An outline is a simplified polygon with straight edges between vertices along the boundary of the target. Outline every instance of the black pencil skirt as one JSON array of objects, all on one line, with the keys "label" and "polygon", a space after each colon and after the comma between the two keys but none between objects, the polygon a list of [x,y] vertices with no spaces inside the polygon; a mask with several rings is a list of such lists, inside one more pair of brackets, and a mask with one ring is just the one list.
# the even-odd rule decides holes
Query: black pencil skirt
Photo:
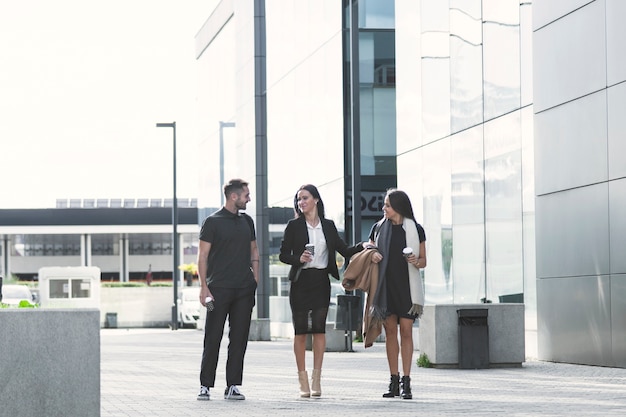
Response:
[{"label": "black pencil skirt", "polygon": [[292,314],[292,320],[295,335],[305,334],[325,333],[326,322],[330,300],[331,287],[327,271],[325,269],[302,269],[298,281],[291,283],[289,297]]}]

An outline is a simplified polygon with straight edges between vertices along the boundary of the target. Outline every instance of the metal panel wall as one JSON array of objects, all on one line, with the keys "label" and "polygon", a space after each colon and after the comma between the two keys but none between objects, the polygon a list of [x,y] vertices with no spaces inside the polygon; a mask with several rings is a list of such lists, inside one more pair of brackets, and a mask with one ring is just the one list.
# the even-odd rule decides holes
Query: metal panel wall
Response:
[{"label": "metal panel wall", "polygon": [[[626,179],[622,179],[609,182],[609,211],[610,233],[610,272],[613,274],[621,274],[626,273],[626,185]],[[626,333],[626,328],[623,329]]]},{"label": "metal panel wall", "polygon": [[537,278],[584,276],[609,273],[608,187],[607,182],[595,185],[542,196],[536,200]]},{"label": "metal panel wall", "polygon": [[541,360],[607,366],[613,366],[611,347],[611,304],[607,296],[610,292],[610,277],[606,275],[539,279],[537,285],[539,315],[538,320],[538,358]]},{"label": "metal panel wall", "polygon": [[626,274],[615,274],[611,276],[611,317],[612,337],[611,341],[613,357],[613,366],[622,367],[626,368],[626,297],[623,296],[626,294]]},{"label": "metal panel wall", "polygon": [[604,1],[596,1],[585,7],[563,17],[536,31],[534,37],[534,105],[536,113],[541,111],[606,87],[606,54],[605,14]]},{"label": "metal panel wall", "polygon": [[622,177],[626,177],[626,163],[624,163],[624,155],[626,155],[626,141],[625,137],[626,127],[626,117],[623,116],[626,114],[626,82],[607,89],[608,103],[608,175],[610,180]]},{"label": "metal panel wall", "polygon": [[540,28],[569,13],[591,2],[589,0],[569,0],[565,1],[543,0],[533,0],[533,21],[534,29]]},{"label": "metal panel wall", "polygon": [[626,80],[626,54],[623,53],[626,48],[626,26],[623,19],[626,15],[626,3],[622,0],[606,0],[606,12],[607,22],[606,27],[607,45],[607,85],[611,86],[622,81]]},{"label": "metal panel wall", "polygon": [[536,214],[538,344],[539,359],[545,360],[607,366],[626,367],[626,220],[626,143],[624,139],[626,103],[626,86],[622,84],[626,76],[626,59],[623,55],[626,29],[623,24],[626,4],[617,0],[553,2],[534,1],[534,94],[535,98]]},{"label": "metal panel wall", "polygon": [[542,134],[535,142],[536,157],[535,166],[537,176],[536,187],[537,194],[543,194],[591,184],[607,180],[607,117],[606,90],[598,92],[536,114],[535,119],[535,129]]}]

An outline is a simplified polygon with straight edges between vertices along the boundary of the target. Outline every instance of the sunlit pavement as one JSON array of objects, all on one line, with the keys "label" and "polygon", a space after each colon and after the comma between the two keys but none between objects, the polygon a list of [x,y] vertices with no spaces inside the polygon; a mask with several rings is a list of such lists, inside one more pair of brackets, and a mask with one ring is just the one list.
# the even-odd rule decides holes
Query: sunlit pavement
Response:
[{"label": "sunlit pavement", "polygon": [[[358,415],[445,416],[455,415],[476,416],[626,416],[626,369],[560,364],[530,360],[518,368],[472,370],[419,368],[414,365],[412,371],[413,400],[385,399],[380,397],[387,387],[389,378],[383,342],[365,350],[360,342],[353,345],[354,352],[329,352],[325,354],[322,376],[322,397],[318,399],[299,399],[298,382],[290,339],[249,343],[241,391],[246,397],[245,401],[224,401],[227,337],[222,342],[216,387],[211,389],[211,401],[196,401],[199,385],[199,368],[202,350],[203,331],[189,329],[173,331],[167,329],[102,329],[101,334],[101,416],[216,416],[237,415],[260,416],[324,416],[336,413],[354,413]],[[311,353],[307,351],[307,363],[310,373],[312,362]]]}]

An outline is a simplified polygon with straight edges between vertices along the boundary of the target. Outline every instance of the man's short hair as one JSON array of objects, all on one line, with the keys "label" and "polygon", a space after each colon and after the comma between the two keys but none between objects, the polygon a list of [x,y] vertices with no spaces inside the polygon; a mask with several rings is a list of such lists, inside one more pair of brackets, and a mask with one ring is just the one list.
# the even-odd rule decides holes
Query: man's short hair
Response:
[{"label": "man's short hair", "polygon": [[231,193],[237,193],[238,195],[243,191],[244,187],[248,187],[248,182],[245,181],[241,179],[232,179],[226,184],[225,184],[223,188],[226,199],[228,199]]}]

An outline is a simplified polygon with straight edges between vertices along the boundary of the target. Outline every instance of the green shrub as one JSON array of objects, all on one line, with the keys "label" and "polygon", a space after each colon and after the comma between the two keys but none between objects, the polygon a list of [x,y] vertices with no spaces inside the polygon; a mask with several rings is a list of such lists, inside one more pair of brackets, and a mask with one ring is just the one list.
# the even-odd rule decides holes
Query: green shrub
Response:
[{"label": "green shrub", "polygon": [[100,287],[143,287],[148,286],[144,283],[136,282],[102,282]]},{"label": "green shrub", "polygon": [[37,306],[37,305],[32,303],[27,300],[21,300],[18,306],[18,308],[36,308]]},{"label": "green shrub", "polygon": [[[156,287],[173,287],[173,286],[172,282],[154,282],[149,286]],[[180,285],[179,286],[180,288]]]},{"label": "green shrub", "polygon": [[[126,288],[147,287],[148,285],[143,282],[125,282],[113,281],[111,282],[101,282],[101,287],[113,287],[117,288],[122,287]],[[170,282],[154,282],[149,286],[154,287],[171,287],[174,285]]]},{"label": "green shrub", "polygon": [[432,365],[428,357],[425,353],[421,353],[419,357],[416,362],[419,367],[428,368],[432,367]]},{"label": "green shrub", "polygon": [[35,308],[39,307],[38,304],[34,304],[30,302],[27,300],[21,300],[18,306],[12,306],[8,304],[2,303],[0,303],[0,308],[2,309],[17,308]]}]

